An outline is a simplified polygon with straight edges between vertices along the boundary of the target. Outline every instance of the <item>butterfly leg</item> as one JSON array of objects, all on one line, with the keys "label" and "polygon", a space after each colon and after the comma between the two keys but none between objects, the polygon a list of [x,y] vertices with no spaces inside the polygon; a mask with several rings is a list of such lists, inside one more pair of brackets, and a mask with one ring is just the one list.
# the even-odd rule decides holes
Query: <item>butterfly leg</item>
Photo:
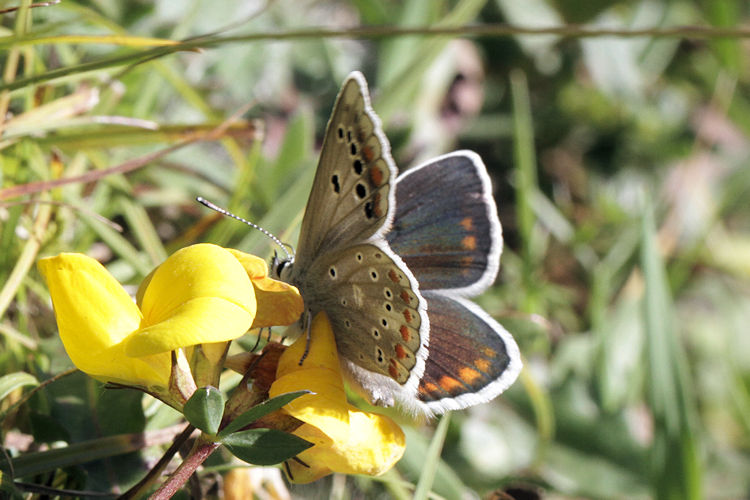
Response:
[{"label": "butterfly leg", "polygon": [[304,328],[306,340],[305,349],[298,363],[299,366],[302,366],[304,361],[309,354],[311,339],[311,329],[312,315],[310,311],[308,310],[305,315],[304,322]]}]

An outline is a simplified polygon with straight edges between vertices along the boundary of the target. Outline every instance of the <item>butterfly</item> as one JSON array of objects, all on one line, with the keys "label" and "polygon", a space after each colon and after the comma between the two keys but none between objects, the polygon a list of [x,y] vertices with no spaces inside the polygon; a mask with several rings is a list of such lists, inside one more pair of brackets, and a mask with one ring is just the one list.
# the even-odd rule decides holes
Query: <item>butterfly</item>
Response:
[{"label": "butterfly", "polygon": [[331,322],[343,370],[350,386],[374,404],[389,406],[398,404],[409,412],[432,415],[489,401],[509,387],[520,373],[521,359],[517,345],[509,333],[477,305],[467,299],[486,290],[496,279],[502,245],[502,234],[488,174],[480,157],[469,150],[450,153],[398,174],[379,119],[371,107],[367,83],[360,72],[352,72],[345,81],[336,99],[323,141],[319,162],[302,222],[297,250],[292,259],[277,261],[272,265],[280,279],[299,287],[309,315],[325,310]]}]

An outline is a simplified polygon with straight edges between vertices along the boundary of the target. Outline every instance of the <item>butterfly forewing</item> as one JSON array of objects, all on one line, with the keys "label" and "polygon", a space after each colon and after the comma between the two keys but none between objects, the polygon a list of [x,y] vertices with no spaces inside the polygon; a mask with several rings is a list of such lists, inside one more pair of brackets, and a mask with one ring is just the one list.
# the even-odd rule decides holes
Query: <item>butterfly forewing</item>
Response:
[{"label": "butterfly forewing", "polygon": [[299,287],[309,314],[325,311],[331,321],[338,349],[348,376],[372,402],[388,405],[393,404],[395,392],[415,398],[427,355],[429,329],[425,303],[418,290],[418,282],[400,258],[393,253],[383,237],[393,219],[394,203],[393,183],[397,172],[390,154],[390,147],[382,131],[380,122],[370,106],[366,83],[361,74],[354,72],[345,82],[337,98],[324,138],[321,155],[300,231],[300,240],[293,264],[282,269],[282,278]]},{"label": "butterfly forewing", "polygon": [[397,172],[390,155],[390,148],[381,129],[380,121],[371,109],[366,83],[360,73],[353,73],[344,83],[338,96],[325,134],[318,166],[302,224],[296,258],[297,262],[306,263],[329,250],[343,247],[354,242],[365,241],[386,227],[392,217],[391,210],[392,201],[391,182]]}]

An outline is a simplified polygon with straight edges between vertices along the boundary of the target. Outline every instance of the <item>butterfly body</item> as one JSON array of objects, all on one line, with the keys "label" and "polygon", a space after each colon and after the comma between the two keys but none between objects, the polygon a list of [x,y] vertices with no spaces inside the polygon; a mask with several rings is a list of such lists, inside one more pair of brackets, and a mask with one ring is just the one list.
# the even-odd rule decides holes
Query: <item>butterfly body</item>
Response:
[{"label": "butterfly body", "polygon": [[302,224],[298,248],[293,262],[282,262],[276,269],[281,278],[299,287],[309,314],[325,311],[331,321],[343,369],[351,385],[373,403],[388,406],[397,403],[415,413],[440,413],[490,400],[514,382],[522,365],[514,339],[483,310],[465,298],[482,292],[496,279],[502,239],[489,179],[480,158],[472,152],[459,152],[444,156],[398,175],[379,121],[371,107],[365,79],[356,71],[344,82],[326,130],[318,166]]}]

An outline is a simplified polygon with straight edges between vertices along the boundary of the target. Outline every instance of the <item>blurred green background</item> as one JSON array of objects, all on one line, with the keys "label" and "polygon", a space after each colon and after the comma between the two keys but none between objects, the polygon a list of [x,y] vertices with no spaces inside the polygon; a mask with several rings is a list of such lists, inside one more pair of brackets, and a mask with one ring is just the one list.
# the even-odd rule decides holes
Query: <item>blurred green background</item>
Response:
[{"label": "blurred green background", "polygon": [[[414,423],[398,416],[408,435],[407,453],[396,469],[381,479],[336,477],[290,491],[299,498],[410,498],[412,484],[425,480],[436,498],[517,498],[702,498],[733,499],[750,497],[750,168],[750,106],[747,37],[657,36],[660,29],[688,25],[718,28],[748,25],[750,6],[742,0],[609,1],[477,0],[235,1],[64,1],[55,5],[0,14],[0,135],[0,413],[5,451],[14,456],[54,447],[62,452],[15,462],[17,479],[50,487],[120,492],[139,478],[161,453],[159,446],[142,448],[121,435],[146,431],[151,445],[170,443],[155,431],[179,424],[178,414],[133,391],[109,391],[80,372],[47,385],[21,406],[11,406],[36,385],[72,367],[59,342],[48,295],[33,262],[41,256],[80,251],[101,260],[121,282],[136,285],[154,266],[179,247],[204,240],[269,257],[274,249],[262,235],[228,219],[219,220],[193,201],[198,194],[264,226],[285,241],[294,242],[315,168],[319,143],[338,87],[352,69],[364,71],[400,169],[460,147],[478,151],[490,170],[506,242],[497,284],[478,301],[516,336],[526,363],[521,379],[493,403],[452,414],[434,483],[422,472],[440,453],[429,450],[435,423]],[[496,23],[538,28],[568,25],[573,29],[654,29],[654,34],[637,37],[536,35],[473,36],[469,25]],[[229,487],[249,478],[247,469],[233,469],[228,455],[217,454],[200,476],[205,496],[232,498]],[[282,496],[274,471],[249,470],[258,486],[240,487],[240,492]],[[201,140],[125,172],[101,171],[197,137]],[[460,36],[397,36],[399,27],[462,28]],[[184,51],[143,39],[182,40],[205,35]],[[86,174],[90,176],[58,187],[37,183]],[[345,36],[360,26],[373,27],[373,37]]]}]

